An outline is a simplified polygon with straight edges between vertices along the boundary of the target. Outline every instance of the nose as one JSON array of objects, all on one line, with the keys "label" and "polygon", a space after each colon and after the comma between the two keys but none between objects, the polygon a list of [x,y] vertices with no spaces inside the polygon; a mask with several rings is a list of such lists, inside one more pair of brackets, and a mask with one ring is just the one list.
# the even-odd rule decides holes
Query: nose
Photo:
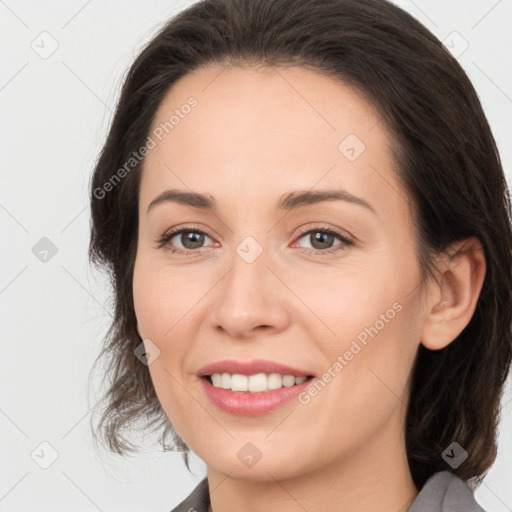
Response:
[{"label": "nose", "polygon": [[247,261],[235,251],[230,261],[230,269],[216,287],[215,302],[212,313],[215,328],[238,339],[247,339],[264,333],[268,335],[277,333],[286,329],[290,321],[290,309],[286,304],[287,299],[286,288],[276,276],[276,270],[269,268],[269,259],[265,251],[252,262]]}]

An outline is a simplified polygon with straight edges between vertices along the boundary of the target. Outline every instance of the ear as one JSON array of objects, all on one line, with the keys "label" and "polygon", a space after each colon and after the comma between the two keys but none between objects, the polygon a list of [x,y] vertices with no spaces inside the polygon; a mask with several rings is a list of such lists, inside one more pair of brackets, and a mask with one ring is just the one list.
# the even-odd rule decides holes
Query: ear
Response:
[{"label": "ear", "polygon": [[462,241],[452,244],[446,254],[440,257],[438,268],[441,274],[436,282],[432,284],[426,306],[426,316],[422,330],[421,343],[430,350],[438,350],[446,347],[459,335],[468,324],[473,316],[484,280],[486,269],[486,264],[482,245],[476,237],[471,237]]}]

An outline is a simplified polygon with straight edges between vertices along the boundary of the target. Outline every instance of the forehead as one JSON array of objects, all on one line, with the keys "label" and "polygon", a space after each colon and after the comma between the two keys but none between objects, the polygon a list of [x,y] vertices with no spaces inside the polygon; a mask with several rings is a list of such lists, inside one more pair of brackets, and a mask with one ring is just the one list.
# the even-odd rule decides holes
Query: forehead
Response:
[{"label": "forehead", "polygon": [[390,148],[392,142],[380,119],[379,113],[355,90],[329,77],[303,67],[269,68],[208,66],[185,75],[170,88],[156,113],[151,129],[156,145],[145,158],[141,187],[141,204],[147,205],[156,194],[167,188],[184,188],[221,197],[227,194],[257,201],[272,196],[280,196],[291,188],[310,189],[316,186],[341,186],[358,195],[377,193],[387,181],[394,181]]}]

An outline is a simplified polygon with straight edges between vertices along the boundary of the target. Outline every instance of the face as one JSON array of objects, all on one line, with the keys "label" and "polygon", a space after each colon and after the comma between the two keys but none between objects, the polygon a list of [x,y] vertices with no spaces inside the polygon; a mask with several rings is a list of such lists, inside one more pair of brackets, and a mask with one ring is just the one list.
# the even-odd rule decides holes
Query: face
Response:
[{"label": "face", "polygon": [[[159,401],[176,431],[210,469],[253,480],[283,479],[303,475],[323,467],[364,464],[392,456],[401,444],[410,372],[420,340],[423,315],[418,287],[420,275],[408,202],[395,177],[391,149],[393,142],[373,108],[352,89],[305,68],[222,68],[210,66],[186,75],[171,88],[157,112],[152,128],[153,145],[145,159],[140,188],[138,245],[133,280],[134,302],[139,332],[154,359],[148,367]],[[194,107],[184,107],[192,96]]]}]

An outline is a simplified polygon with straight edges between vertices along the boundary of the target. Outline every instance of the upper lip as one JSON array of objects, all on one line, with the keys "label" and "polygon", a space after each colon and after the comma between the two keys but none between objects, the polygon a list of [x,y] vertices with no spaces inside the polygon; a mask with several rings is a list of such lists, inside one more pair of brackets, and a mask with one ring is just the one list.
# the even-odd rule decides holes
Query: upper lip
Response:
[{"label": "upper lip", "polygon": [[201,377],[205,376],[209,376],[216,373],[223,373],[247,375],[252,375],[260,373],[278,373],[284,375],[292,375],[296,377],[306,377],[312,375],[312,373],[301,369],[291,367],[287,365],[272,361],[264,360],[258,360],[245,361],[229,360],[225,360],[214,362],[205,366],[198,370],[197,375]]}]

